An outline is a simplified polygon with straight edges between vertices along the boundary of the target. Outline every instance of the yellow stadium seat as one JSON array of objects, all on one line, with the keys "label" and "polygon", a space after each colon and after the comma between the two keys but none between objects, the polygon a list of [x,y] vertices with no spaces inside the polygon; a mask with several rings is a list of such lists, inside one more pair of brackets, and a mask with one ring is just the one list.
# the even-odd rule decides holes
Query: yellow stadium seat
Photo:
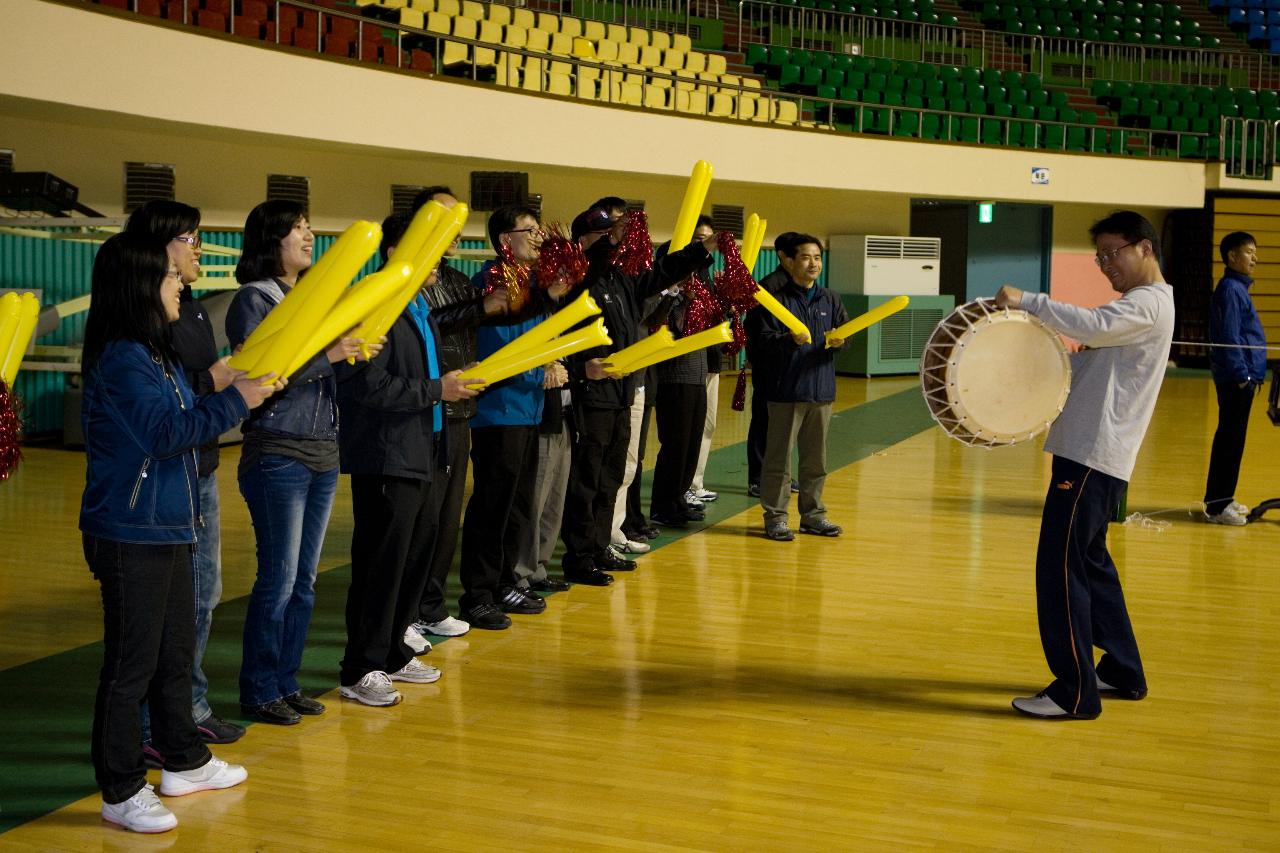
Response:
[{"label": "yellow stadium seat", "polygon": [[526,49],[535,52],[545,53],[550,52],[550,44],[553,34],[541,29],[527,30],[527,44]]},{"label": "yellow stadium seat", "polygon": [[627,40],[642,48],[650,46],[650,35],[649,31],[640,27],[632,27],[629,32]]},{"label": "yellow stadium seat", "polygon": [[674,88],[674,78],[658,73],[650,76],[647,82],[650,85],[665,89],[670,89]]},{"label": "yellow stadium seat", "polygon": [[649,33],[649,41],[650,45],[661,50],[665,50],[671,47],[671,37],[669,33],[661,31],[653,31]]},{"label": "yellow stadium seat", "polygon": [[406,7],[408,4],[408,0],[378,0],[377,5],[385,9],[400,9]]},{"label": "yellow stadium seat", "polygon": [[399,12],[399,24],[403,26],[410,27],[417,29],[424,29],[425,25],[425,16],[424,12],[416,9],[408,8],[402,8]]},{"label": "yellow stadium seat", "polygon": [[645,85],[642,104],[645,108],[652,109],[668,109],[668,90],[655,85]]},{"label": "yellow stadium seat", "polygon": [[429,12],[436,11],[436,4],[435,0],[410,0],[409,6],[414,9],[423,12],[424,15]]},{"label": "yellow stadium seat", "polygon": [[[556,61],[548,61],[548,72],[553,75],[560,75],[571,76],[575,73],[573,63]],[[595,69],[587,69],[590,71],[595,71]]]},{"label": "yellow stadium seat", "polygon": [[599,81],[596,79],[585,79],[579,76],[575,83],[577,97],[584,99],[595,100],[599,99]]},{"label": "yellow stadium seat", "polygon": [[702,72],[707,70],[707,54],[699,51],[691,51],[685,56],[684,69],[690,72]]},{"label": "yellow stadium seat", "polygon": [[531,10],[524,8],[515,8],[512,12],[512,23],[516,25],[530,29],[534,28],[536,21],[536,16]]},{"label": "yellow stadium seat", "polygon": [[[602,63],[616,63],[619,61],[620,49],[620,45],[616,42],[604,40],[596,44],[595,51],[595,56],[598,61]],[[580,42],[584,40],[576,40]]]},{"label": "yellow stadium seat", "polygon": [[682,34],[672,34],[672,38],[671,47],[675,49],[685,51],[686,53],[692,49],[692,44],[689,36]]},{"label": "yellow stadium seat", "polygon": [[685,91],[692,91],[698,88],[695,75],[687,71],[682,70],[674,72],[674,84],[675,88]]},{"label": "yellow stadium seat", "polygon": [[798,106],[794,100],[776,101],[776,114],[774,121],[779,124],[792,125],[797,123],[799,115]]},{"label": "yellow stadium seat", "polygon": [[597,42],[607,37],[605,25],[601,22],[592,20],[583,21],[583,29],[582,36],[590,41]]},{"label": "yellow stadium seat", "polygon": [[713,116],[724,117],[733,115],[734,101],[732,96],[722,91],[717,91],[711,95],[709,114]]},{"label": "yellow stadium seat", "polygon": [[722,54],[712,53],[706,55],[706,70],[711,73],[719,75],[726,73],[727,67],[727,58]]},{"label": "yellow stadium seat", "polygon": [[476,0],[462,0],[460,14],[465,17],[478,21],[486,20],[484,5]]},{"label": "yellow stadium seat", "polygon": [[595,45],[590,41],[584,38],[578,37],[573,39],[572,55],[578,58],[592,60],[596,59],[598,55]]},{"label": "yellow stadium seat", "polygon": [[651,46],[644,46],[639,48],[638,64],[646,68],[659,68],[663,66],[663,60],[662,51]]},{"label": "yellow stadium seat", "polygon": [[490,3],[488,6],[488,12],[487,19],[497,24],[504,26],[510,23],[511,19],[511,7],[498,3]]},{"label": "yellow stadium seat", "polygon": [[443,46],[443,55],[440,59],[440,65],[445,67],[462,64],[468,62],[469,57],[469,53],[467,45],[457,42],[451,41],[444,41]]},{"label": "yellow stadium seat", "polygon": [[452,34],[464,38],[476,40],[478,35],[478,22],[472,19],[459,16],[453,18],[452,25]]},{"label": "yellow stadium seat", "polygon": [[485,34],[485,25],[493,27],[498,33],[497,41],[509,47],[525,49],[528,43],[528,30],[513,24],[501,27],[495,24],[491,24],[481,24],[481,40],[488,41],[494,40]]},{"label": "yellow stadium seat", "polygon": [[641,85],[628,82],[623,82],[618,85],[618,94],[615,100],[619,103],[627,105],[639,106],[643,106],[644,91]]},{"label": "yellow stadium seat", "polygon": [[436,4],[435,11],[440,13],[449,17],[454,17],[460,14],[460,0],[436,0]]},{"label": "yellow stadium seat", "polygon": [[571,38],[583,35],[583,23],[581,19],[575,17],[561,16],[559,19],[559,27],[558,32]]},{"label": "yellow stadium seat", "polygon": [[519,87],[520,83],[521,61],[524,58],[517,54],[502,52],[498,55],[496,66],[496,73],[495,82],[500,86]]},{"label": "yellow stadium seat", "polygon": [[706,115],[708,110],[708,97],[705,92],[697,91],[693,91],[685,93],[680,93],[687,96],[687,101],[684,106],[683,111],[696,115]]},{"label": "yellow stadium seat", "polygon": [[452,21],[450,17],[442,13],[436,12],[431,12],[427,14],[426,28],[428,31],[444,35],[450,34],[451,31]]},{"label": "yellow stadium seat", "polygon": [[748,89],[761,90],[761,83],[758,78],[750,77],[741,78],[741,84]]},{"label": "yellow stadium seat", "polygon": [[606,37],[611,40],[623,43],[628,41],[627,29],[625,25],[615,24],[611,23],[606,25]]},{"label": "yellow stadium seat", "polygon": [[673,71],[685,68],[686,58],[686,53],[672,49],[662,50],[661,67]]},{"label": "yellow stadium seat", "polygon": [[566,96],[571,96],[573,93],[573,82],[571,77],[566,74],[560,74],[550,73],[548,77],[547,87],[546,91],[551,94]]},{"label": "yellow stadium seat", "polygon": [[[571,56],[575,55],[574,48],[575,39],[563,33],[555,33],[553,34],[548,34],[548,45],[546,49],[550,53],[561,56]],[[582,41],[589,46],[590,42]]]},{"label": "yellow stadium seat", "polygon": [[560,32],[560,18],[556,13],[539,11],[536,15],[537,20],[536,29],[550,33],[555,33]]},{"label": "yellow stadium seat", "polygon": [[[477,31],[475,38],[480,41],[492,44],[503,44],[504,40],[503,35],[503,27],[493,22],[485,20],[476,21]],[[462,20],[476,20],[469,18],[463,18]],[[511,45],[518,47],[521,45]],[[457,27],[457,21],[454,26]]]},{"label": "yellow stadium seat", "polygon": [[523,68],[522,85],[523,90],[540,92],[545,90],[544,67],[542,60],[531,57],[526,57]]},{"label": "yellow stadium seat", "polygon": [[617,56],[615,61],[620,64],[627,65],[639,65],[639,49],[637,45],[626,42],[617,43]]}]

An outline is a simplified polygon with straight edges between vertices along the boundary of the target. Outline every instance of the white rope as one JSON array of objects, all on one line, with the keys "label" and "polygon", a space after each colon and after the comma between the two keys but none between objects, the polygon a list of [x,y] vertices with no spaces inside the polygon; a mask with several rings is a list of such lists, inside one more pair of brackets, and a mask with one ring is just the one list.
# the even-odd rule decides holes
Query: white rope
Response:
[{"label": "white rope", "polygon": [[1226,344],[1203,342],[1177,341],[1170,341],[1174,345],[1203,347],[1224,348],[1230,348],[1260,350],[1275,351],[1280,351],[1280,344],[1256,345],[1230,344]]}]

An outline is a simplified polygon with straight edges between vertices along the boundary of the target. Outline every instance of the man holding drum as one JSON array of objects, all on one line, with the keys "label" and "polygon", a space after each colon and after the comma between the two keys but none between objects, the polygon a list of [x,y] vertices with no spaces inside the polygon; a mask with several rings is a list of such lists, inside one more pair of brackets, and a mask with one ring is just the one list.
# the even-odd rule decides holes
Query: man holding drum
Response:
[{"label": "man holding drum", "polygon": [[[1044,450],[1053,454],[1052,479],[1044,507],[1037,556],[1036,581],[1039,626],[1044,653],[1055,680],[1037,696],[1014,699],[1013,707],[1021,713],[1044,719],[1094,719],[1101,713],[1101,694],[1138,701],[1148,693],[1144,672],[1114,562],[1106,548],[1106,530],[1131,475],[1162,382],[1173,332],[1174,306],[1172,290],[1161,275],[1159,237],[1149,221],[1133,211],[1118,211],[1095,224],[1090,231],[1096,246],[1096,262],[1121,298],[1099,308],[1085,309],[1053,301],[1046,295],[1003,286],[994,299],[999,308],[1022,308],[1086,347],[1072,356],[1071,391],[1063,411],[1049,431]],[[1095,644],[1105,652],[1095,667],[1092,657]]]}]

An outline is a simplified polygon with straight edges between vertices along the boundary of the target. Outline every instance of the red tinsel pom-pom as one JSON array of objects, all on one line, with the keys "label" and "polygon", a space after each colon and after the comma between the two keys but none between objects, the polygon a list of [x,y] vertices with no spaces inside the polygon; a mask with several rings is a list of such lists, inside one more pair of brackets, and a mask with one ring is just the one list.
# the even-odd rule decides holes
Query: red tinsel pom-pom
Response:
[{"label": "red tinsel pom-pom", "polygon": [[743,262],[736,243],[731,234],[724,232],[718,235],[718,248],[724,260],[724,269],[715,275],[715,291],[725,310],[735,310],[740,313],[745,313],[757,305],[753,295],[759,286]]},{"label": "red tinsel pom-pom", "polygon": [[614,264],[627,276],[638,276],[652,269],[653,265],[653,250],[652,241],[647,225],[647,215],[644,211],[636,210],[628,213],[626,229],[616,251]]},{"label": "red tinsel pom-pom", "polygon": [[745,408],[747,380],[747,376],[745,368],[739,374],[732,397],[731,406],[732,410],[742,412]]},{"label": "red tinsel pom-pom", "polygon": [[693,274],[686,280],[685,287],[686,303],[683,336],[689,336],[710,329],[723,321],[725,311],[717,298],[699,274]]},{"label": "red tinsel pom-pom", "polygon": [[500,259],[486,270],[486,286],[483,292],[487,295],[500,288],[505,289],[509,308],[513,313],[522,310],[528,297],[531,272],[530,268],[516,262],[510,247],[503,245],[500,252]]},{"label": "red tinsel pom-pom", "polygon": [[21,420],[19,414],[20,406],[16,397],[6,384],[0,381],[0,481],[6,480],[17,469],[22,457],[19,441],[21,436]]},{"label": "red tinsel pom-pom", "polygon": [[585,277],[588,270],[589,262],[581,248],[576,241],[571,240],[566,230],[561,225],[551,225],[546,228],[546,235],[541,245],[537,273],[537,285],[544,290],[561,281],[567,281],[571,288],[577,286]]}]

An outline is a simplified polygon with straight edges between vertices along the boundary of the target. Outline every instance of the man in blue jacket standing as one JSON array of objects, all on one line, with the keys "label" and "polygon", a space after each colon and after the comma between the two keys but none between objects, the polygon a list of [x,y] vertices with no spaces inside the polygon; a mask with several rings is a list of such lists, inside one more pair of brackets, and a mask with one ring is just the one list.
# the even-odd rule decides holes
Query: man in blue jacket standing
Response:
[{"label": "man in blue jacket standing", "polygon": [[1242,347],[1265,345],[1265,336],[1257,311],[1249,294],[1257,249],[1255,237],[1245,232],[1232,232],[1220,242],[1220,253],[1227,270],[1212,295],[1210,321],[1211,343],[1227,345],[1211,348],[1210,358],[1219,409],[1219,420],[1212,447],[1204,501],[1207,520],[1212,523],[1240,526],[1246,524],[1249,508],[1234,500],[1252,400],[1265,377],[1267,352],[1263,349],[1247,349]]},{"label": "man in blue jacket standing", "polygon": [[834,351],[844,342],[826,334],[849,319],[838,296],[816,284],[822,270],[822,244],[818,238],[805,234],[794,234],[789,246],[780,247],[780,261],[789,279],[774,293],[778,300],[807,326],[810,340],[793,333],[772,315],[757,307],[748,316],[748,340],[754,339],[764,376],[768,410],[768,430],[761,482],[761,504],[764,511],[765,537],[777,541],[792,541],[795,536],[788,523],[791,448],[798,445],[800,530],[804,533],[832,537],[840,535],[843,528],[829,520],[822,496],[826,473],[826,441],[835,393]]}]

